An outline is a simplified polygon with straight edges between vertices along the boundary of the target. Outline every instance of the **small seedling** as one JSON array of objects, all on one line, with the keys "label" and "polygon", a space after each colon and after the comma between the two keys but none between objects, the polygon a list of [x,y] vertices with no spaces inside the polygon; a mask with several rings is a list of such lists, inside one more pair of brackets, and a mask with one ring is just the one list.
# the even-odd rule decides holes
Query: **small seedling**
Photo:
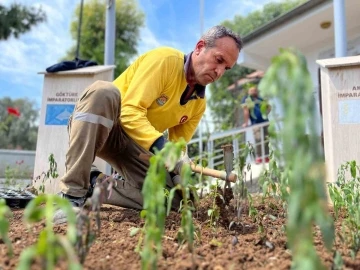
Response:
[{"label": "small seedling", "polygon": [[145,216],[145,223],[143,229],[143,247],[140,252],[142,269],[157,269],[158,256],[162,253],[162,247],[161,243],[164,230],[165,222],[166,208],[165,203],[166,197],[164,193],[164,189],[166,185],[166,168],[171,172],[174,168],[180,156],[181,152],[185,147],[185,141],[181,141],[176,143],[167,142],[162,150],[157,152],[150,159],[150,165],[144,183],[142,191],[144,202],[144,208],[146,212],[142,212]]},{"label": "small seedling", "polygon": [[[284,165],[284,170],[288,176],[290,195],[288,201],[287,235],[290,248],[293,253],[293,267],[301,269],[321,269],[323,266],[314,247],[313,240],[313,224],[319,225],[326,247],[330,250],[334,239],[334,229],[332,219],[327,210],[327,201],[325,186],[325,170],[323,162],[323,153],[316,127],[316,108],[311,77],[308,71],[305,57],[299,52],[293,49],[282,49],[279,55],[273,58],[272,63],[259,85],[260,93],[265,99],[277,98],[284,114],[282,121],[282,126],[277,133],[277,137],[281,144],[276,146],[282,154]],[[270,126],[275,125],[270,120]]]},{"label": "small seedling", "polygon": [[[73,246],[76,240],[76,216],[69,201],[53,194],[42,194],[31,200],[24,211],[24,221],[29,227],[34,223],[39,222],[45,219],[45,227],[40,233],[37,242],[33,245],[23,250],[20,256],[20,260],[17,270],[26,270],[31,269],[31,266],[34,259],[39,259],[44,269],[53,270],[60,259],[66,258],[68,262],[68,268],[71,270],[77,270],[82,269],[75,252]],[[67,219],[67,232],[66,236],[55,234],[53,228],[53,216],[57,209],[61,209],[66,213]]]},{"label": "small seedling", "polygon": [[18,160],[20,161],[16,161],[15,166],[6,166],[4,173],[5,180],[4,185],[6,187],[11,187],[19,190],[23,187],[22,186],[17,180],[18,179],[31,179],[31,171],[29,167],[24,164],[24,160]]},{"label": "small seedling", "polygon": [[114,173],[113,175],[109,176],[102,174],[98,176],[97,181],[92,196],[86,200],[85,205],[81,209],[77,217],[76,227],[77,237],[75,248],[79,258],[81,264],[83,264],[90,249],[95,240],[100,234],[101,223],[100,214],[100,210],[103,203],[105,202],[106,198],[110,198],[112,189],[117,184],[118,174]]},{"label": "small seedling", "polygon": [[[246,202],[248,196],[246,195],[248,194],[247,189],[245,184],[246,178],[246,173],[249,172],[251,173],[251,165],[246,166],[246,161],[248,156],[254,154],[254,150],[252,145],[249,143],[245,144],[240,145],[241,152],[240,150],[238,158],[239,168],[238,178],[237,180],[233,187],[233,191],[235,203],[236,219],[238,222],[240,219],[241,214],[243,207],[243,203]],[[246,169],[245,171],[245,167],[247,167]]]},{"label": "small seedling", "polygon": [[6,202],[4,199],[0,199],[0,235],[2,240],[5,244],[7,247],[8,251],[8,255],[11,256],[13,255],[13,250],[11,241],[9,237],[8,236],[8,232],[10,223],[9,220],[12,216],[12,213],[10,209],[6,204]]},{"label": "small seedling", "polygon": [[253,199],[250,193],[248,194],[249,210],[249,215],[252,219],[255,222],[258,215],[258,211],[257,210],[254,206],[253,201]]},{"label": "small seedling", "polygon": [[[287,169],[283,169],[279,167],[278,163],[274,157],[274,151],[271,149],[270,156],[269,169],[264,171],[261,175],[259,179],[259,184],[262,188],[263,195],[262,196],[262,202],[265,203],[265,198],[273,198],[281,202],[285,213],[286,213],[288,204],[290,192],[289,185],[289,178],[291,171]],[[271,147],[272,144],[270,144],[270,149]]]},{"label": "small seedling", "polygon": [[224,203],[224,199],[222,195],[218,192],[219,186],[218,180],[216,180],[216,183],[211,185],[210,186],[209,198],[211,198],[212,202],[211,207],[212,208],[208,209],[208,215],[210,219],[209,221],[210,223],[210,225],[213,229],[216,233],[217,223],[220,217],[220,209],[217,203],[218,198],[220,198]]},{"label": "small seedling", "polygon": [[181,175],[179,177],[182,181],[173,188],[172,188],[169,194],[169,197],[167,211],[168,215],[171,209],[172,200],[175,194],[175,192],[180,191],[182,195],[182,199],[179,211],[180,211],[181,215],[181,226],[178,232],[177,237],[178,241],[182,244],[186,242],[188,245],[188,250],[193,253],[193,246],[195,230],[192,218],[193,217],[192,213],[195,209],[193,203],[198,201],[197,190],[195,186],[191,181],[192,179],[190,166],[184,165],[182,169]]},{"label": "small seedling", "polygon": [[[338,171],[338,180],[334,183],[329,183],[329,193],[334,206],[335,218],[337,218],[340,210],[347,214],[342,223],[343,227],[341,234],[341,238],[349,245],[352,257],[355,258],[360,248],[360,176],[360,168],[354,160],[341,165]],[[348,174],[351,179],[347,179]]]},{"label": "small seedling", "polygon": [[57,162],[56,162],[53,154],[51,153],[48,158],[49,164],[49,168],[46,172],[42,172],[41,175],[40,175],[35,178],[35,182],[41,179],[41,183],[38,190],[39,190],[40,193],[45,193],[45,182],[49,180],[50,182],[52,178],[53,179],[56,179],[59,175],[58,176],[57,166]]}]

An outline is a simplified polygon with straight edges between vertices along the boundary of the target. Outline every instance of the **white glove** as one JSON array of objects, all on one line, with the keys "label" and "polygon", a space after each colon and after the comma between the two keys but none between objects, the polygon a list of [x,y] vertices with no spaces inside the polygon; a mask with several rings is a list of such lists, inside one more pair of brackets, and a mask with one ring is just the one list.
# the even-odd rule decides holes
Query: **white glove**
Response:
[{"label": "white glove", "polygon": [[180,175],[182,168],[184,164],[189,164],[190,166],[192,162],[187,153],[184,153],[176,163],[176,164],[173,171],[174,174]]}]

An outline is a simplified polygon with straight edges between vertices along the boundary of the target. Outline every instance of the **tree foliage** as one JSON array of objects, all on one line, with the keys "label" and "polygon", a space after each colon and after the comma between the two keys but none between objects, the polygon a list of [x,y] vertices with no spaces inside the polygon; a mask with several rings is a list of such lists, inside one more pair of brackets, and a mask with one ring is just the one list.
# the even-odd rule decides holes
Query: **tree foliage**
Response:
[{"label": "tree foliage", "polygon": [[[221,79],[211,84],[209,88],[210,88],[211,97],[208,102],[215,128],[218,130],[222,130],[237,127],[242,123],[243,114],[240,105],[242,97],[246,94],[246,91],[241,91],[244,89],[238,88],[232,91],[228,91],[227,87],[246,75],[254,71],[236,64],[230,71],[226,72]],[[243,37],[265,24],[303,3],[307,0],[290,0],[277,3],[271,3],[264,5],[263,10],[257,10],[248,14],[247,16],[236,15],[233,20],[227,20],[222,23],[221,24],[231,29]]]},{"label": "tree foliage", "polygon": [[245,36],[253,31],[258,28],[271,21],[294,8],[307,1],[308,0],[287,0],[282,2],[274,3],[269,3],[265,5],[262,10],[257,10],[248,14],[247,16],[236,15],[232,21],[227,20],[223,22],[223,25],[228,27],[240,34],[240,35]]},{"label": "tree foliage", "polygon": [[[136,46],[139,39],[139,32],[144,22],[144,14],[138,8],[135,0],[125,0],[127,1],[116,0],[116,23],[115,46],[115,77],[126,69],[129,64],[130,59],[137,54]],[[89,0],[84,3],[81,30],[81,34],[79,50],[79,58],[96,61],[99,65],[104,63],[105,40],[106,8],[106,1],[94,0]],[[74,40],[77,40],[79,20],[80,4],[75,11],[73,20],[71,24],[71,34]],[[76,43],[67,53],[66,59],[73,59],[76,54]]]},{"label": "tree foliage", "polygon": [[[31,101],[27,99],[17,99],[13,100],[9,97],[5,97],[0,100],[0,149],[13,149],[34,150],[36,149],[37,133],[38,127],[37,122],[39,111],[35,106],[35,102]],[[7,112],[9,107],[18,109],[17,110],[21,112],[19,117],[12,115]]]},{"label": "tree foliage", "polygon": [[239,126],[235,123],[241,122],[236,117],[240,116],[241,105],[241,100],[242,96],[240,92],[236,90],[232,91],[228,91],[227,88],[232,84],[241,78],[252,72],[252,70],[241,66],[236,64],[231,70],[227,71],[221,79],[211,84],[210,87],[211,97],[208,101],[214,123],[215,128],[218,129],[223,130]]},{"label": "tree foliage", "polygon": [[14,3],[8,8],[1,4],[0,5],[0,40],[5,40],[12,36],[18,38],[20,34],[27,32],[34,26],[41,22],[46,21],[46,15],[41,8],[28,7],[20,4]]}]

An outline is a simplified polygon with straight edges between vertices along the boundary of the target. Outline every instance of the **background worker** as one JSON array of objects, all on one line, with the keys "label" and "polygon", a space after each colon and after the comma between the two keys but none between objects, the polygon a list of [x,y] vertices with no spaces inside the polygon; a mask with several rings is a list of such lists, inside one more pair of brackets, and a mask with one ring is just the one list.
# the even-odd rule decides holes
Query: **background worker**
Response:
[{"label": "background worker", "polygon": [[[250,125],[254,125],[266,122],[268,122],[268,115],[271,109],[270,104],[265,104],[266,108],[266,112],[264,115],[261,111],[261,107],[263,103],[264,105],[264,100],[259,96],[257,87],[253,86],[248,89],[248,94],[242,98],[242,104],[244,116],[244,122],[242,127],[247,127]],[[263,127],[254,127],[253,130],[255,140],[256,150],[256,158],[255,160],[256,164],[263,163],[263,157],[265,162],[269,162],[269,156],[268,133],[268,125]],[[265,152],[263,154],[261,148],[262,139],[264,142],[264,148]],[[261,135],[261,129],[263,129],[263,138]]]}]

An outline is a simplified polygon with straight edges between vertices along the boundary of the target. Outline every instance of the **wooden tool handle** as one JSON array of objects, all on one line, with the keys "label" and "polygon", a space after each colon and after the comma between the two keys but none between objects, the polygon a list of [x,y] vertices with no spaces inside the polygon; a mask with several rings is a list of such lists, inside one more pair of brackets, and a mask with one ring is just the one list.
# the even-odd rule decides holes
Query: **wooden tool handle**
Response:
[{"label": "wooden tool handle", "polygon": [[[233,173],[230,173],[227,178],[227,176],[225,171],[221,171],[202,167],[193,163],[191,163],[190,166],[191,166],[191,170],[196,173],[200,173],[204,175],[209,176],[231,182],[236,182],[237,178],[237,175]],[[143,153],[140,153],[139,158],[145,160],[149,160],[151,156]]]},{"label": "wooden tool handle", "polygon": [[209,176],[220,179],[225,180],[232,182],[236,182],[237,178],[237,175],[233,173],[230,173],[227,178],[227,176],[225,171],[221,171],[213,169],[201,167],[201,166],[193,164],[191,164],[191,167],[192,171],[197,173],[201,173],[204,175]]}]

